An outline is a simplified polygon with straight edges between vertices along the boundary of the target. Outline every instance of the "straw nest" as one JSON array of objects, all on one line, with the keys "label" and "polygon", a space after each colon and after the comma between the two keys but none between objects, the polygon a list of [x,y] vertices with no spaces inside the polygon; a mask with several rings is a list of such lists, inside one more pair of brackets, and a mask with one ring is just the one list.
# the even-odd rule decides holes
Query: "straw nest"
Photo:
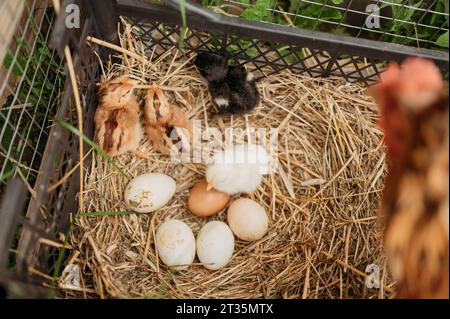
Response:
[{"label": "straw nest", "polygon": [[[167,51],[158,59],[151,58],[156,51],[144,52],[144,45],[132,37],[129,27],[121,36],[122,48],[134,53],[118,53],[121,63],[103,62],[103,78],[108,79],[125,73],[145,83],[155,83],[168,87],[167,96],[174,101],[193,119],[202,120],[202,127],[278,128],[278,155],[280,170],[275,174],[265,176],[262,184],[257,191],[249,196],[264,206],[270,218],[269,233],[257,242],[245,242],[237,239],[233,258],[225,268],[213,272],[200,265],[198,259],[186,271],[174,272],[161,263],[155,251],[154,240],[156,229],[168,217],[183,220],[197,234],[202,225],[211,220],[226,220],[226,210],[208,219],[193,216],[187,209],[187,196],[192,185],[204,176],[204,164],[173,163],[169,157],[155,153],[146,137],[139,148],[151,156],[151,160],[142,159],[130,154],[115,158],[116,162],[131,176],[152,172],[161,172],[177,180],[177,190],[173,199],[164,207],[153,213],[112,216],[82,217],[76,222],[71,240],[72,254],[68,261],[81,267],[81,288],[63,289],[67,297],[136,298],[382,298],[390,297],[390,282],[381,243],[381,229],[377,214],[385,170],[385,155],[381,140],[382,133],[377,126],[377,107],[361,87],[335,78],[315,79],[285,71],[264,79],[258,85],[262,100],[259,106],[246,116],[226,116],[219,119],[209,115],[212,107],[205,83],[191,63],[193,56],[183,56],[175,49]],[[124,211],[123,192],[128,181],[100,156],[95,155],[85,177],[84,212]],[[366,284],[366,267],[371,264],[379,267],[380,289],[369,289]]]}]

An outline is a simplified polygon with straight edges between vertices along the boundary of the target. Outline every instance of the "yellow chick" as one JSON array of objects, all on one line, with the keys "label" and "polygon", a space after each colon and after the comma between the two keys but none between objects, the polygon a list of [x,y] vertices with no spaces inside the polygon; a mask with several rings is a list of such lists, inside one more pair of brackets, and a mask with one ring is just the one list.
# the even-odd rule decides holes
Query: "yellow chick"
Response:
[{"label": "yellow chick", "polygon": [[206,178],[208,185],[208,190],[213,188],[231,195],[239,193],[250,193],[255,192],[262,180],[262,176],[269,173],[270,167],[270,158],[265,149],[260,145],[247,143],[235,145],[215,154],[213,160],[212,164],[208,165],[206,172]]}]

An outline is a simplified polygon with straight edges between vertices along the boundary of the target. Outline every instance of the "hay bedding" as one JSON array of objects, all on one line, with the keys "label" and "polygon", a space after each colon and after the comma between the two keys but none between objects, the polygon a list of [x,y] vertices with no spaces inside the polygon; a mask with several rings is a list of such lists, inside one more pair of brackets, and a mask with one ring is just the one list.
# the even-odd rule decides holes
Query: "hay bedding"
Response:
[{"label": "hay bedding", "polygon": [[[381,142],[381,132],[378,128],[376,105],[365,95],[363,87],[336,79],[314,79],[284,71],[264,79],[258,85],[262,98],[260,105],[248,115],[240,117],[223,117],[221,123],[209,114],[212,106],[205,84],[188,59],[171,50],[158,59],[138,58],[136,54],[144,56],[143,46],[127,32],[121,35],[122,47],[135,52],[133,56],[119,54],[122,64],[103,63],[103,72],[106,79],[126,73],[147,83],[153,82],[171,88],[166,94],[194,119],[202,120],[202,127],[274,127],[279,129],[279,163],[285,176],[279,173],[265,176],[262,185],[251,197],[265,207],[270,218],[269,233],[260,240],[250,243],[237,240],[232,260],[226,267],[217,271],[210,271],[201,266],[197,258],[188,270],[179,272],[171,271],[159,261],[155,252],[154,239],[157,227],[168,217],[180,219],[191,226],[195,235],[206,222],[216,219],[226,221],[226,211],[206,219],[193,216],[187,210],[188,192],[195,182],[204,176],[204,164],[172,163],[169,157],[154,152],[145,137],[142,141],[141,149],[150,155],[151,161],[124,154],[116,158],[117,163],[131,176],[152,172],[161,172],[173,177],[177,183],[177,190],[173,199],[164,207],[154,213],[80,218],[75,227],[71,242],[73,249],[71,261],[80,264],[82,271],[82,288],[77,291],[65,289],[66,296],[132,298],[366,298],[389,296],[389,281],[380,241],[381,230],[376,216],[385,169],[384,152]],[[96,154],[86,175],[83,212],[126,211],[122,196],[127,180]],[[373,263],[380,266],[381,289],[366,289],[364,274],[366,266]],[[146,52],[147,56],[152,56],[154,52]]]}]

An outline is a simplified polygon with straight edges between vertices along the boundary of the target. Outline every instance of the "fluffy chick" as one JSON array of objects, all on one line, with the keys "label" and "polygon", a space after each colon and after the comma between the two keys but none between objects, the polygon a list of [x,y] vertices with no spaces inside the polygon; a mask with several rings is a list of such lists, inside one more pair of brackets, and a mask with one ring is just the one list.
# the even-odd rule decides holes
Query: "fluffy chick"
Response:
[{"label": "fluffy chick", "polygon": [[214,156],[212,164],[208,165],[206,172],[206,178],[208,185],[207,190],[212,188],[231,195],[239,193],[250,193],[256,191],[262,180],[262,175],[269,173],[270,165],[270,158],[265,149],[261,145],[251,144],[240,144],[227,148],[223,151],[217,152]]},{"label": "fluffy chick", "polygon": [[226,77],[228,72],[228,59],[224,56],[213,53],[207,52],[202,52],[197,55],[195,62],[194,62],[200,74],[209,82],[219,81],[223,81]]},{"label": "fluffy chick", "polygon": [[229,66],[227,77],[222,81],[210,82],[208,86],[210,92],[213,98],[214,103],[220,108],[220,113],[243,114],[248,112],[258,105],[260,98],[254,79],[254,75],[251,73],[247,73],[242,66]]},{"label": "fluffy chick", "polygon": [[174,129],[176,130],[178,137],[181,137],[183,143],[188,143],[192,137],[192,123],[188,119],[185,114],[177,105],[169,103],[160,87],[154,84],[148,91],[144,110],[144,119],[145,121],[147,134],[152,143],[153,147],[158,151],[164,154],[169,154],[172,143],[170,137]]},{"label": "fluffy chick", "polygon": [[139,107],[134,92],[134,88],[138,83],[126,76],[121,76],[101,84],[97,95],[99,103],[94,117],[95,125],[95,135],[94,140],[108,155],[112,157],[131,151],[136,151],[143,134],[139,119]]},{"label": "fluffy chick", "polygon": [[197,57],[195,63],[200,73],[208,82],[208,88],[213,100],[214,104],[219,107],[220,113],[241,114],[246,113],[258,105],[260,99],[253,73],[247,73],[243,66],[228,66],[227,58],[213,53],[200,53]]}]

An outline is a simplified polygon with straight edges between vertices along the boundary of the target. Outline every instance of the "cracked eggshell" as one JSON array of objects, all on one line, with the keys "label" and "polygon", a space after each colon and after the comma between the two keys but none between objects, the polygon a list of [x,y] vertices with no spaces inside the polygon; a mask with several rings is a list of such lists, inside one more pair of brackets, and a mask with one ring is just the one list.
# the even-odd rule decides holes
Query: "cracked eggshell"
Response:
[{"label": "cracked eggshell", "polygon": [[192,231],[188,225],[181,221],[173,219],[167,219],[158,229],[156,233],[155,242],[156,250],[161,261],[166,265],[176,270],[182,270],[187,268],[194,260],[196,251],[196,245],[195,238]]},{"label": "cracked eggshell", "polygon": [[267,233],[269,220],[266,212],[263,206],[253,200],[246,198],[240,198],[231,203],[228,209],[227,216],[227,220],[228,224],[235,235],[242,240],[249,241],[255,241],[260,239]]},{"label": "cracked eggshell", "polygon": [[205,268],[212,270],[216,270],[221,268],[228,264],[232,257],[234,250],[234,236],[230,228],[225,223],[218,221],[211,221],[204,225],[201,229],[197,237],[197,256]]},{"label": "cracked eggshell", "polygon": [[129,182],[125,189],[124,198],[126,206],[131,210],[141,213],[150,213],[166,205],[175,193],[176,187],[175,181],[170,177],[166,175],[158,173],[150,173],[137,176]]}]

